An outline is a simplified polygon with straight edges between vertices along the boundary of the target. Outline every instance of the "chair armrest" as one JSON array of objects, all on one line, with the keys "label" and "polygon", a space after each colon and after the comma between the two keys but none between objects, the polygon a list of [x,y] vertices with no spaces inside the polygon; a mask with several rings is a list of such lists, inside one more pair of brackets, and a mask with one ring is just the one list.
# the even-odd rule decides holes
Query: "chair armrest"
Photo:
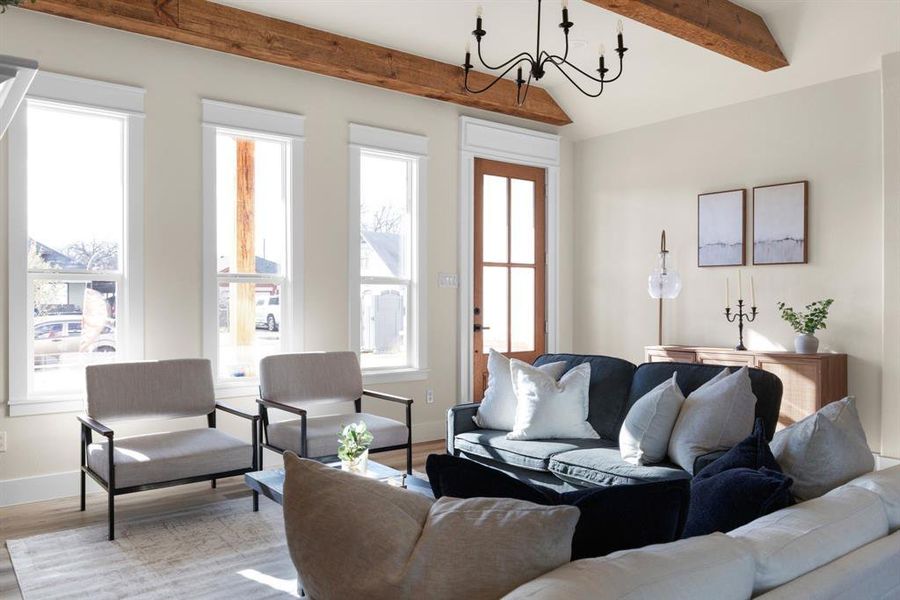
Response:
[{"label": "chair armrest", "polygon": [[110,439],[112,439],[114,435],[114,431],[96,420],[86,415],[80,415],[76,417],[82,425]]},{"label": "chair armrest", "polygon": [[453,406],[448,410],[447,419],[447,448],[448,454],[454,454],[455,450],[454,441],[456,435],[467,432],[479,429],[472,419],[479,408],[479,403],[468,403]]},{"label": "chair armrest", "polygon": [[215,406],[217,410],[222,410],[223,412],[253,421],[259,420],[259,415],[253,415],[249,413],[246,413],[235,408],[216,402]]},{"label": "chair armrest", "polygon": [[270,408],[281,410],[304,417],[307,415],[307,411],[303,409],[281,403],[276,401],[261,399],[257,399],[257,404]]},{"label": "chair armrest", "polygon": [[363,390],[363,395],[370,397],[407,405],[413,404],[413,399],[371,390]]}]

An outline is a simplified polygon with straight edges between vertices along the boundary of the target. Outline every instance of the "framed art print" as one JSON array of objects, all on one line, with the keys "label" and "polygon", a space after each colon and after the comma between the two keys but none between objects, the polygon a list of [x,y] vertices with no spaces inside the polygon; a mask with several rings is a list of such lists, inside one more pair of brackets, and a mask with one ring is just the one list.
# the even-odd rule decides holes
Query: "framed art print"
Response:
[{"label": "framed art print", "polygon": [[807,217],[808,201],[808,181],[795,182],[757,187],[753,188],[753,265],[780,264],[802,264],[808,262],[808,221]]},{"label": "framed art print", "polygon": [[745,262],[745,224],[746,190],[740,189],[698,195],[698,267],[727,266],[743,266]]}]

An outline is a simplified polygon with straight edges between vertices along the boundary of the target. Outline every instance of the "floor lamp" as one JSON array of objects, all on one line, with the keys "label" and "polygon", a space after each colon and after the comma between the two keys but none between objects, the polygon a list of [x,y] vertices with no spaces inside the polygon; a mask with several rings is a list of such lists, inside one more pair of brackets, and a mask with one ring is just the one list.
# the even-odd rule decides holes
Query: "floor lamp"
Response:
[{"label": "floor lamp", "polygon": [[652,271],[648,279],[648,291],[651,298],[658,299],[658,345],[662,346],[663,324],[663,299],[673,299],[678,296],[682,288],[681,278],[678,272],[668,266],[669,252],[666,247],[666,233],[663,229],[661,236],[661,240],[657,266]]}]

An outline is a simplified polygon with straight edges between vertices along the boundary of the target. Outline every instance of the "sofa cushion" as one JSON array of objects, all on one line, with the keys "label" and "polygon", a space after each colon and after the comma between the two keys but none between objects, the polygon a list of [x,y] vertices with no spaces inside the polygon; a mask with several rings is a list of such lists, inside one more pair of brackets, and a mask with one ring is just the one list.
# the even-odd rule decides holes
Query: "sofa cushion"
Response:
[{"label": "sofa cushion", "polygon": [[549,470],[562,480],[578,485],[587,486],[629,484],[643,483],[664,480],[690,479],[690,474],[674,465],[667,463],[645,466],[632,465],[623,460],[617,447],[609,447],[569,451],[556,454],[550,459]]},{"label": "sofa cushion", "polygon": [[828,600],[893,599],[900,598],[900,533],[896,533],[872,542],[840,558],[763,595],[758,600]]},{"label": "sofa cushion", "polygon": [[747,600],[751,595],[754,577],[753,556],[742,545],[722,534],[714,534],[671,543],[618,552],[602,558],[580,560],[565,565],[521,586],[503,600],[646,600],[652,599],[681,600]]},{"label": "sofa cushion", "polygon": [[865,474],[851,481],[845,485],[863,488],[878,494],[885,508],[889,526],[892,531],[900,529],[900,465],[890,468]]},{"label": "sofa cushion", "polygon": [[761,418],[757,417],[752,434],[695,474],[695,482],[718,474],[731,469],[740,468],[746,468],[756,470],[765,468],[771,471],[782,472],[781,468],[775,459],[766,440],[764,424]]},{"label": "sofa cushion", "polygon": [[731,374],[726,370],[687,396],[683,404],[669,441],[668,453],[670,460],[689,472],[693,470],[695,458],[712,451],[729,449],[744,439],[753,429],[756,399],[752,392],[748,369],[745,367]]},{"label": "sofa cushion", "polygon": [[830,403],[815,413],[776,433],[771,445],[773,453],[785,472],[795,480],[793,492],[798,499],[805,500],[815,498],[874,469],[875,464],[873,455],[869,447],[852,396],[839,401]]},{"label": "sofa cushion", "polygon": [[780,472],[763,468],[758,470],[740,467],[723,471],[701,479],[695,477],[691,486],[690,509],[683,537],[690,537],[717,532],[728,532],[761,517],[791,505],[793,500],[790,491],[792,480]]},{"label": "sofa cushion", "polygon": [[426,469],[435,497],[449,496],[458,498],[497,497],[517,499],[547,505],[570,505],[580,509],[580,517],[574,533],[572,548],[572,560],[602,556],[614,551],[673,541],[680,538],[688,508],[690,485],[687,480],[665,481],[644,484],[589,488],[563,493],[541,486],[530,485],[498,470],[470,460],[447,455],[432,454],[426,460]]},{"label": "sofa cushion", "polygon": [[[335,456],[338,450],[338,437],[343,427],[352,423],[365,422],[369,431],[373,434],[372,450],[394,446],[404,445],[408,442],[409,431],[405,424],[391,419],[366,413],[347,413],[343,414],[307,418],[307,457],[315,458]],[[274,446],[300,455],[301,425],[300,418],[270,423],[267,429],[269,443]]]},{"label": "sofa cushion", "polygon": [[887,535],[888,523],[882,502],[877,494],[858,487],[846,486],[832,491],[824,496],[784,509],[758,519],[727,534],[746,544],[755,557],[756,567],[754,594],[771,590],[830,562],[868,543]]},{"label": "sofa cushion", "polygon": [[[117,489],[128,487],[252,468],[252,445],[213,427],[119,438],[114,439],[115,485]],[[104,481],[108,481],[108,443],[104,441],[88,445],[87,463]]]},{"label": "sofa cushion", "polygon": [[607,440],[597,439],[586,439],[568,440],[564,439],[519,441],[506,439],[506,431],[492,430],[477,430],[457,435],[454,444],[456,449],[463,453],[493,460],[537,471],[548,471],[551,457],[560,453],[585,448],[614,447],[614,443]]},{"label": "sofa cushion", "polygon": [[566,362],[566,371],[578,365],[588,363],[591,367],[591,376],[589,386],[589,411],[588,422],[600,436],[609,440],[617,441],[619,429],[627,411],[626,404],[636,366],[629,362],[615,357],[568,354],[546,354],[537,358],[533,365],[538,366],[559,361]]},{"label": "sofa cushion", "polygon": [[[722,371],[722,366],[687,363],[671,363],[655,362],[642,364],[636,369],[627,402],[626,410],[630,408],[638,399],[665,380],[670,379],[677,370],[679,386],[686,397]],[[774,374],[754,368],[749,370],[752,391],[757,400],[754,416],[763,418],[766,430],[766,438],[771,440],[777,427],[783,387],[781,380]]]}]

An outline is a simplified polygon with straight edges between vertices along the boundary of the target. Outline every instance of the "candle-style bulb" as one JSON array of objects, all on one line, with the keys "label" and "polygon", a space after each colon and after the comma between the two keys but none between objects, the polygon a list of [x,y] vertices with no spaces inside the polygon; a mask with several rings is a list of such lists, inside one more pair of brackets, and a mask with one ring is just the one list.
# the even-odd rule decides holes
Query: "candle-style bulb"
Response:
[{"label": "candle-style bulb", "polygon": [[564,9],[568,9],[568,0],[562,0],[562,8]]},{"label": "candle-style bulb", "polygon": [[605,45],[601,43],[598,48],[599,56],[602,57],[605,55]]},{"label": "candle-style bulb", "polygon": [[620,19],[619,18],[617,25],[617,34],[622,34],[623,32],[623,21]]},{"label": "candle-style bulb", "polygon": [[471,50],[471,46],[470,41],[468,41],[466,42],[465,51],[467,55],[469,55]]},{"label": "candle-style bulb", "polygon": [[481,18],[483,15],[483,7],[480,5],[478,5],[476,9],[476,18]]}]

